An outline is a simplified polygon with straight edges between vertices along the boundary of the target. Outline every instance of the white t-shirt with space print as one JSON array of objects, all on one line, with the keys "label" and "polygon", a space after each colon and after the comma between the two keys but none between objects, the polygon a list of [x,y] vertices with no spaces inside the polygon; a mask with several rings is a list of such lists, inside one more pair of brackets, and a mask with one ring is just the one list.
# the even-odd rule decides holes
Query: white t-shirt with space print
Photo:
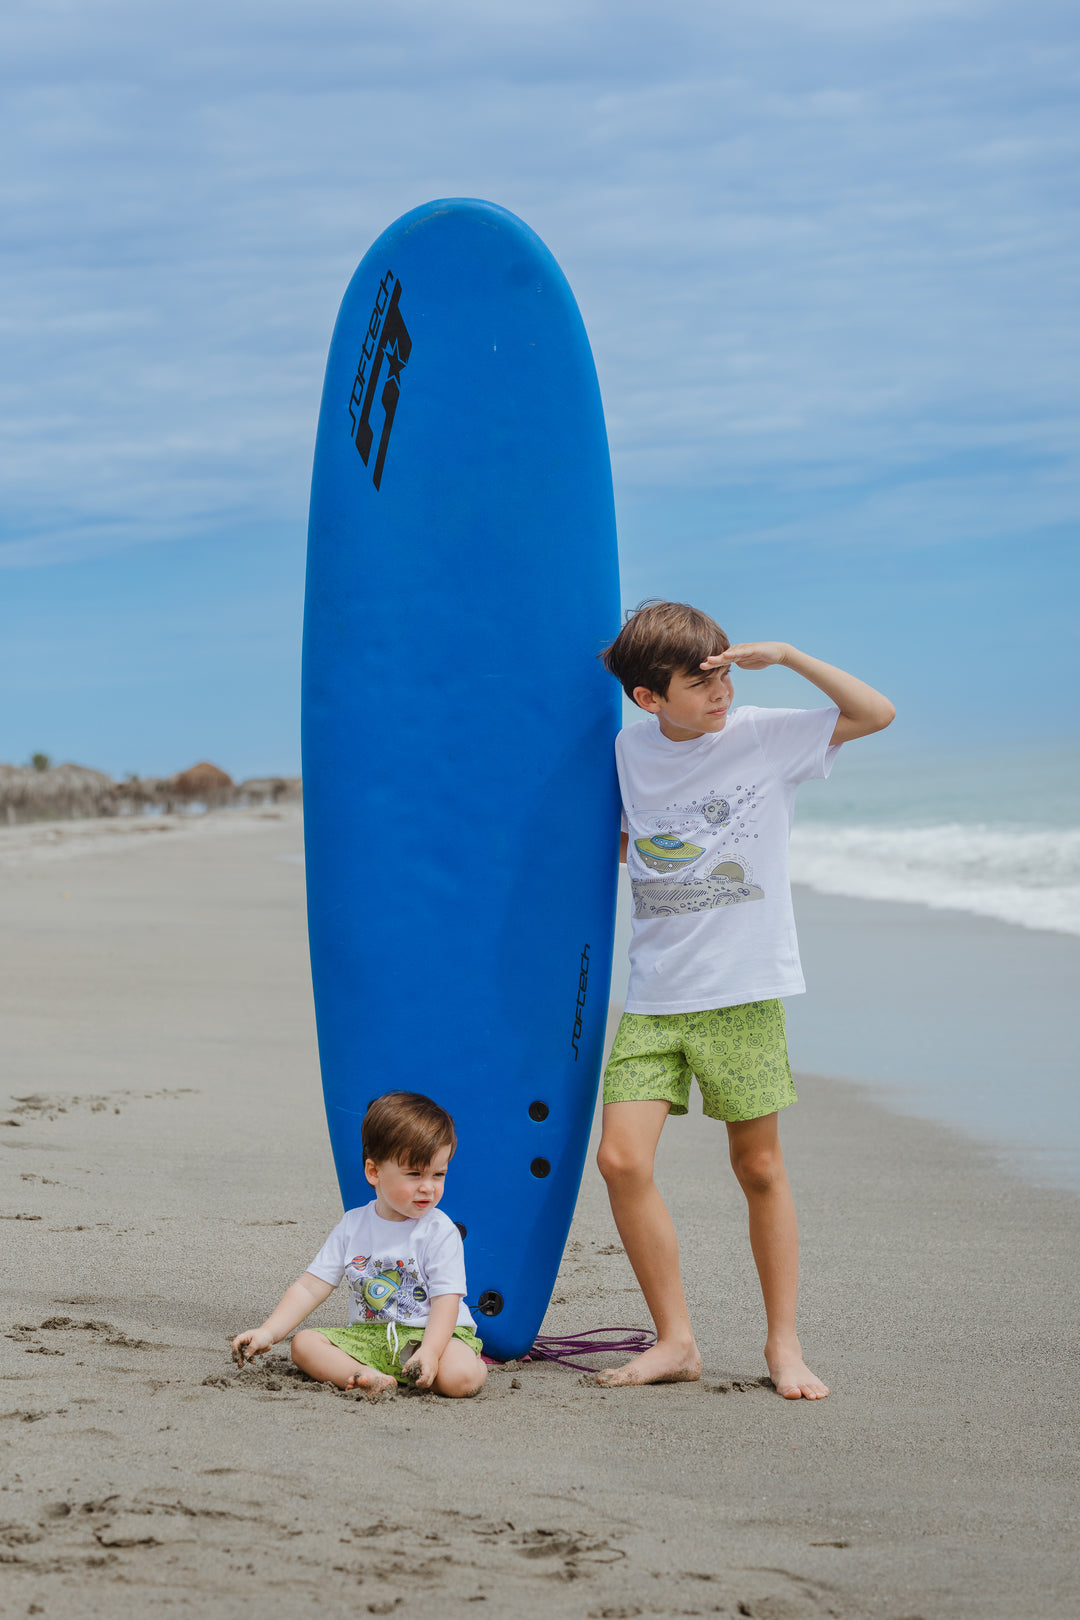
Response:
[{"label": "white t-shirt with space print", "polygon": [[769,709],[746,706],[730,710],[724,730],[680,743],[665,737],[654,715],[621,731],[616,746],[624,825],[629,836],[627,864],[634,902],[627,1012],[659,1014],[699,1011],[804,992],[790,891],[788,849],[797,785],[809,779],[827,777],[839,747],[829,743],[839,712],[835,706],[812,710]]},{"label": "white t-shirt with space print", "polygon": [[[376,1214],[375,1202],[347,1211],[307,1270],[335,1287],[345,1279],[350,1293],[349,1323],[391,1323],[423,1327],[428,1321],[431,1299],[446,1294],[465,1295],[466,1283],[462,1237],[452,1220],[439,1209],[432,1209],[416,1220],[389,1221]],[[462,1297],[455,1325],[475,1328],[475,1322]]]}]

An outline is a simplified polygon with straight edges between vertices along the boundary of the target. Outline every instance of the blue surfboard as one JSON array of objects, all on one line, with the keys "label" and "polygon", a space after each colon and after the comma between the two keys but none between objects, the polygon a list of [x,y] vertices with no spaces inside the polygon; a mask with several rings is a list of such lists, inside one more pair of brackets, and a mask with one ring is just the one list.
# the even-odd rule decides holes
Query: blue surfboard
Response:
[{"label": "blue surfboard", "polygon": [[605,1034],[617,869],[618,801],[613,759],[620,693],[596,655],[619,622],[617,555],[609,456],[600,396],[588,340],[570,288],[544,243],[517,217],[485,201],[443,200],[412,210],[378,238],[350,280],[331,339],[315,454],[310,513],[303,660],[303,747],[309,935],[326,1114],[344,1206],[368,1202],[359,1128],[369,1099],[393,1088],[425,1092],[453,1113],[460,1138],[443,1206],[464,1232],[469,1295],[488,1352],[504,1360],[529,1351],[549,1301],[580,1185]]}]

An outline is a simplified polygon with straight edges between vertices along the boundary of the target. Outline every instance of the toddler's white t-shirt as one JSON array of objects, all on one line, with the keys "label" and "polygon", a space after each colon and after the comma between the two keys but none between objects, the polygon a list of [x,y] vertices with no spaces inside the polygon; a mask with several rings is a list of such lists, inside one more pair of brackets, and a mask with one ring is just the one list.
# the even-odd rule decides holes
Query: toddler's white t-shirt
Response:
[{"label": "toddler's white t-shirt", "polygon": [[627,864],[634,902],[627,1013],[668,1014],[724,1007],[804,992],[790,892],[788,850],[796,787],[805,780],[827,777],[839,747],[829,743],[840,710],[833,706],[815,711],[745,707],[730,710],[724,730],[681,743],[665,737],[654,715],[620,732],[616,749],[625,830],[629,833]]},{"label": "toddler's white t-shirt", "polygon": [[[336,1287],[344,1279],[349,1286],[349,1323],[390,1323],[423,1327],[428,1321],[431,1299],[446,1294],[465,1295],[466,1283],[462,1237],[450,1218],[436,1207],[415,1220],[389,1221],[376,1214],[375,1202],[348,1211],[323,1244],[307,1271]],[[476,1328],[475,1320],[461,1298],[456,1325]]]}]

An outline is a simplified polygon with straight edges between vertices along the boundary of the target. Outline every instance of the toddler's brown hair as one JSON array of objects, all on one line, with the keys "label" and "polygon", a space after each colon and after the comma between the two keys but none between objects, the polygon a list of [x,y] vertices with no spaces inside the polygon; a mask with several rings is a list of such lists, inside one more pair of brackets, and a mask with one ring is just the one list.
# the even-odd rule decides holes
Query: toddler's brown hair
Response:
[{"label": "toddler's brown hair", "polygon": [[408,1169],[423,1169],[432,1162],[438,1152],[449,1146],[452,1156],[456,1148],[456,1133],[453,1119],[447,1111],[425,1095],[407,1091],[392,1091],[369,1102],[362,1124],[362,1147],[365,1161],[372,1160],[377,1165],[392,1159]]}]

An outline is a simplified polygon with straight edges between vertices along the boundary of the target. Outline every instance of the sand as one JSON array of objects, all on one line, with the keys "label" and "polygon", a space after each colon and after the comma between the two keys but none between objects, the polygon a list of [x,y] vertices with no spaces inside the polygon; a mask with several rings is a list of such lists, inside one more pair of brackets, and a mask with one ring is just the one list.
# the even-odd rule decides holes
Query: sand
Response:
[{"label": "sand", "polygon": [[[376,1615],[441,1608],[502,1616],[720,1615],[785,1620],[822,1616],[1049,1620],[1075,1614],[1077,1198],[1026,1186],[948,1128],[893,1114],[854,1084],[803,1077],[783,1134],[804,1228],[803,1344],[834,1392],[825,1403],[784,1403],[762,1383],[760,1309],[744,1236],[745,1214],[716,1130],[696,1116],[670,1124],[662,1146],[662,1181],[682,1234],[684,1268],[707,1371],[700,1385],[604,1392],[557,1365],[499,1368],[471,1403],[411,1394],[375,1405],[293,1378],[285,1360],[238,1374],[227,1358],[229,1336],[261,1320],[340,1214],[321,1111],[306,952],[300,829],[291,812],[223,815],[154,835],[111,833],[60,860],[40,840],[32,859],[9,841],[0,873],[4,1023],[0,1145],[4,1294],[0,1323],[0,1615]],[[548,1331],[645,1321],[595,1170],[588,1169]]]}]

